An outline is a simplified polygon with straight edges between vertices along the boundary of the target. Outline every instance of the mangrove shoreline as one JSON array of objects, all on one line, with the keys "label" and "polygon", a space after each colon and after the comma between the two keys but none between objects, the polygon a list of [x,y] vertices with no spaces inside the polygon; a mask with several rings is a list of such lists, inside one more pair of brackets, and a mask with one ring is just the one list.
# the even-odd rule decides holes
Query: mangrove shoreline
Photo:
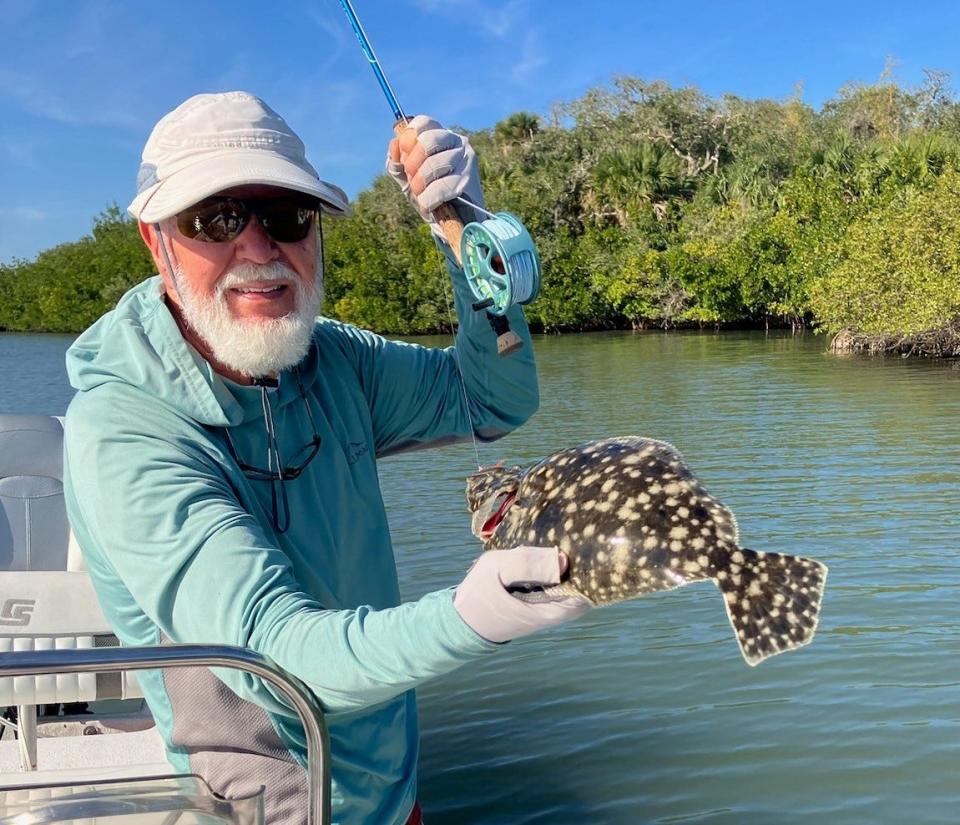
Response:
[{"label": "mangrove shoreline", "polygon": [[[624,76],[544,115],[519,111],[489,129],[469,133],[480,160],[488,209],[517,213],[537,242],[545,274],[539,298],[526,309],[532,329],[552,332],[629,328],[808,328],[833,336],[831,351],[930,357],[960,357],[960,107],[944,73],[930,71],[920,88],[905,88],[884,75],[875,85],[847,85],[817,111],[797,97],[779,101],[707,96],[698,89]],[[447,277],[430,233],[390,178],[383,175],[354,199],[350,218],[324,219],[326,315],[386,334],[424,334],[449,329]],[[133,222],[112,205],[95,219],[91,236],[0,266],[0,330],[80,332],[155,268]]]}]

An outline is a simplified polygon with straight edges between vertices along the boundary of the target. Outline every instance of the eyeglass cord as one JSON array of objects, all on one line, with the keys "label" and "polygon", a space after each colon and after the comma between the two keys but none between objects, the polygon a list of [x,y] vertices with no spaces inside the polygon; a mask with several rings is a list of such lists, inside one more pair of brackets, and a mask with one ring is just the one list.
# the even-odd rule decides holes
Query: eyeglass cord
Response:
[{"label": "eyeglass cord", "polygon": [[[283,463],[277,438],[271,402],[269,396],[268,387],[279,387],[279,380],[266,378],[253,378],[252,383],[261,389],[261,402],[268,439],[267,450],[267,467],[270,472],[274,472],[274,460],[276,460],[276,477],[271,480],[271,502],[275,528],[281,534],[286,532],[290,525],[290,513],[288,496],[286,488],[286,480],[283,476]],[[278,503],[282,506],[282,510],[278,509]],[[279,503],[278,500],[278,484],[279,486]]]}]

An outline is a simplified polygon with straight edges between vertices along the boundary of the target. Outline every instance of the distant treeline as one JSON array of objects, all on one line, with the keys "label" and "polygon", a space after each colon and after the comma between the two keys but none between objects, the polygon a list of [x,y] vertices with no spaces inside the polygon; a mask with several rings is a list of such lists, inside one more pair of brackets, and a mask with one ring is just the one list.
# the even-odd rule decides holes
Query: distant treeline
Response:
[{"label": "distant treeline", "polygon": [[[948,353],[960,313],[960,108],[943,73],[930,72],[919,89],[906,89],[891,80],[845,87],[817,112],[797,98],[784,101],[711,98],[700,91],[627,77],[556,109],[547,117],[520,112],[471,137],[480,157],[489,208],[517,212],[536,239],[544,267],[543,289],[527,313],[535,327],[553,331],[628,326],[767,324],[845,331],[844,341],[917,341],[933,334]],[[383,175],[357,197],[351,218],[325,221],[327,314],[385,333],[416,333],[443,330],[449,322],[439,259],[428,231],[391,181]],[[0,329],[79,331],[110,307],[126,289],[154,271],[133,223],[113,207],[97,217],[92,236],[42,252],[36,259],[0,267]]]}]

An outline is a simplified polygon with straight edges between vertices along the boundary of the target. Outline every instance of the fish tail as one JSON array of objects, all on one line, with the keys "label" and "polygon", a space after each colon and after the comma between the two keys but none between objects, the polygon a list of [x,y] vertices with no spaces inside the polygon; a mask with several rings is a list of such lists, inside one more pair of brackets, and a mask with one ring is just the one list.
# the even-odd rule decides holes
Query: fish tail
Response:
[{"label": "fish tail", "polygon": [[717,570],[716,581],[724,596],[727,613],[743,655],[749,665],[754,666],[768,657],[808,644],[816,631],[827,572],[827,566],[813,560],[794,556],[737,549],[730,553],[727,565]]}]

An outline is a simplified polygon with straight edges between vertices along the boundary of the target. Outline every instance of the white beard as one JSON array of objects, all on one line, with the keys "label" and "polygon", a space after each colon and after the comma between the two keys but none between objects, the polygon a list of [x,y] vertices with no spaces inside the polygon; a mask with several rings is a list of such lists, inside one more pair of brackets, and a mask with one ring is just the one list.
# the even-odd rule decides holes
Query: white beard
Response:
[{"label": "white beard", "polygon": [[[301,278],[287,266],[279,262],[262,265],[247,263],[239,264],[225,274],[217,286],[212,298],[198,294],[177,266],[174,277],[184,319],[206,344],[215,360],[234,371],[253,377],[274,375],[301,362],[308,353],[315,321],[323,298],[323,268],[319,251],[313,286],[306,288]],[[295,309],[285,317],[267,319],[234,318],[227,302],[225,291],[248,283],[283,279],[293,282],[295,291]]]}]

